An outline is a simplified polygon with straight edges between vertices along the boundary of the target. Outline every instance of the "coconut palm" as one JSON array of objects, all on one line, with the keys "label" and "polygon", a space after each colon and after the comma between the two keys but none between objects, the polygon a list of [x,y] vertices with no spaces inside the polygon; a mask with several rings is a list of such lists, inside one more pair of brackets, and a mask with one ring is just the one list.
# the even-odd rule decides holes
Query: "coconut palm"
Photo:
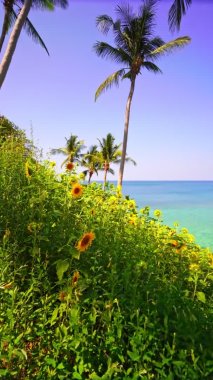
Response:
[{"label": "coconut palm", "polygon": [[184,15],[185,15],[188,8],[191,5],[192,1],[193,0],[174,0],[171,7],[169,11],[169,16],[168,18],[170,29],[174,30],[176,27],[179,31],[181,21],[183,16]]},{"label": "coconut palm", "polygon": [[83,172],[85,176],[88,175],[88,183],[90,183],[92,177],[95,172],[98,176],[98,172],[101,168],[102,160],[102,156],[100,152],[98,150],[96,145],[92,145],[85,155],[84,153],[82,160],[81,161],[81,165],[87,169],[83,171]]},{"label": "coconut palm", "polygon": [[[15,2],[12,0],[4,0],[3,3],[5,10],[3,25],[0,43],[1,43],[0,47],[2,46],[8,29],[12,24],[15,21],[4,55],[1,62],[0,67],[0,88],[1,88],[5,78],[11,62],[22,28],[25,28],[30,35],[45,48],[46,51],[48,52],[46,47],[43,41],[31,23],[28,18],[29,13],[31,8],[35,7],[39,7],[45,9],[54,9],[55,5],[58,5],[64,8],[68,6],[68,0],[19,0]],[[14,9],[15,3],[18,8],[18,14]]]},{"label": "coconut palm", "polygon": [[166,43],[158,36],[153,36],[154,23],[155,19],[155,6],[156,0],[148,0],[143,2],[139,9],[138,14],[134,15],[131,10],[130,6],[117,6],[117,13],[119,17],[115,22],[109,15],[102,15],[97,18],[97,25],[102,32],[106,33],[112,28],[114,35],[115,47],[105,42],[96,42],[94,49],[97,55],[103,58],[109,58],[122,65],[122,68],[109,76],[98,88],[95,95],[95,101],[101,95],[103,91],[109,89],[113,84],[118,85],[121,79],[126,79],[130,80],[130,89],[126,104],[125,121],[121,160],[119,172],[118,185],[122,186],[123,177],[126,154],[128,134],[131,105],[134,92],[136,79],[144,68],[154,73],[161,73],[160,69],[154,62],[161,56],[168,52],[172,52],[176,48],[182,47],[191,41],[189,37],[180,37],[170,42]]},{"label": "coconut palm", "polygon": [[50,153],[54,155],[57,154],[61,154],[66,155],[66,159],[63,162],[61,166],[69,162],[73,162],[75,161],[80,162],[82,157],[83,156],[81,152],[83,148],[85,148],[84,144],[83,146],[83,141],[78,140],[78,137],[75,135],[71,135],[69,139],[66,138],[66,146],[61,148],[57,148],[51,149]]},{"label": "coconut palm", "polygon": [[[102,156],[102,160],[103,164],[102,169],[104,172],[104,182],[103,187],[105,190],[106,181],[108,172],[114,175],[114,171],[111,167],[111,164],[119,164],[121,161],[122,153],[120,149],[121,144],[117,145],[116,143],[115,145],[115,139],[112,135],[112,134],[108,133],[106,137],[107,138],[102,138],[102,140],[98,139],[101,148],[100,152]],[[135,165],[136,165],[135,161],[129,157],[125,156],[125,161],[131,162]]]}]

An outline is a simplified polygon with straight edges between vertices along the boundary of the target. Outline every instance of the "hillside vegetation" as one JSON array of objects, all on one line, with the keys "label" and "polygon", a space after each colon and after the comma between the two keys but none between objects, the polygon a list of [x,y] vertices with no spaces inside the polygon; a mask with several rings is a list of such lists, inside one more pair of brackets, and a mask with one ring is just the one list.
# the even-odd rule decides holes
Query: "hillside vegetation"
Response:
[{"label": "hillside vegetation", "polygon": [[138,210],[134,200],[125,199],[118,189],[110,186],[104,192],[99,184],[84,185],[73,170],[56,176],[53,162],[40,162],[29,154],[23,143],[15,138],[10,138],[0,144],[0,360],[0,379],[83,379],[135,379],[200,380],[213,378],[212,324],[213,320],[213,256],[209,249],[202,249],[193,242],[193,238],[185,229],[180,233],[162,224],[160,211],[156,210],[154,215],[149,215],[149,208]]}]

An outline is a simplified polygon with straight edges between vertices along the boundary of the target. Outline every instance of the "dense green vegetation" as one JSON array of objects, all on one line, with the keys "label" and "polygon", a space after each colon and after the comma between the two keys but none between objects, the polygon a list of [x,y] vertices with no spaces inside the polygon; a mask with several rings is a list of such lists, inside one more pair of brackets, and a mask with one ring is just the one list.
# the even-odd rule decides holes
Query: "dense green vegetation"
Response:
[{"label": "dense green vegetation", "polygon": [[148,208],[138,210],[133,200],[123,198],[118,188],[110,187],[105,191],[97,184],[83,185],[73,169],[57,176],[52,162],[40,162],[27,156],[24,144],[14,137],[0,143],[0,364],[0,378],[5,379],[185,379],[212,379],[213,374],[212,331],[213,255],[208,249],[202,249],[193,242],[193,238],[185,229],[180,233],[162,224],[159,209],[150,217]]}]

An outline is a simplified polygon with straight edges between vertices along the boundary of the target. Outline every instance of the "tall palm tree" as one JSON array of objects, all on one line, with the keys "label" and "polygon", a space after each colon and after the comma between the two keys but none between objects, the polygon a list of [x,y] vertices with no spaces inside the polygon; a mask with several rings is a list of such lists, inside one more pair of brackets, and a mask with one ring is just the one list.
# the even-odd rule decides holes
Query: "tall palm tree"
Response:
[{"label": "tall palm tree", "polygon": [[97,18],[97,25],[103,33],[107,33],[112,28],[114,35],[115,47],[105,42],[96,42],[94,48],[97,55],[103,58],[109,58],[122,65],[123,67],[109,76],[98,88],[95,95],[95,101],[103,91],[109,89],[113,84],[118,85],[120,79],[126,79],[130,80],[130,89],[126,104],[125,121],[121,160],[119,172],[118,185],[122,186],[123,177],[126,154],[128,134],[131,105],[134,92],[136,79],[144,68],[154,73],[160,73],[161,71],[158,66],[154,63],[158,58],[168,52],[172,51],[176,48],[182,47],[191,41],[189,37],[180,37],[170,42],[166,43],[158,36],[153,36],[154,23],[155,19],[155,6],[156,0],[145,0],[139,9],[138,14],[134,15],[129,6],[117,6],[117,13],[119,17],[115,22],[109,15],[102,15]]},{"label": "tall palm tree", "polygon": [[63,162],[61,166],[69,162],[73,162],[75,161],[80,162],[81,160],[82,154],[81,152],[83,148],[85,148],[83,141],[77,139],[79,138],[75,135],[71,135],[69,139],[66,138],[66,146],[61,148],[57,148],[51,149],[50,153],[54,155],[57,154],[61,154],[66,155],[66,159]]},{"label": "tall palm tree", "polygon": [[98,176],[98,171],[101,169],[102,157],[101,153],[98,150],[96,145],[92,145],[85,155],[84,153],[82,160],[81,161],[81,165],[87,169],[83,171],[83,172],[85,176],[88,175],[88,184],[89,184],[94,173],[96,173]]},{"label": "tall palm tree", "polygon": [[[111,164],[117,164],[121,162],[122,153],[120,149],[121,144],[117,145],[116,143],[115,145],[115,140],[114,136],[111,135],[113,134],[108,133],[106,137],[107,138],[102,138],[102,142],[99,138],[98,140],[100,145],[101,150],[100,150],[102,157],[103,166],[102,170],[104,171],[104,182],[103,187],[105,190],[106,181],[108,172],[114,175],[114,171],[111,167]],[[129,161],[136,165],[135,161],[129,157],[125,157],[125,161]]]},{"label": "tall palm tree", "polygon": [[1,35],[1,45],[3,44],[5,36],[10,25],[15,19],[15,21],[8,43],[3,57],[0,66],[0,89],[4,81],[12,59],[13,55],[15,51],[16,47],[22,28],[25,28],[32,37],[42,45],[46,50],[48,52],[46,47],[43,41],[36,31],[32,24],[30,22],[28,18],[29,13],[31,8],[36,7],[44,8],[49,9],[54,9],[54,5],[59,5],[64,8],[68,6],[68,0],[19,0],[15,3],[18,5],[18,1],[21,5],[19,8],[18,15],[14,10],[14,6],[15,2],[11,0],[4,0],[4,4],[8,4],[5,9],[5,13],[3,25],[3,29]]},{"label": "tall palm tree", "polygon": [[191,5],[192,1],[193,0],[174,0],[171,7],[169,11],[169,16],[168,18],[170,29],[174,30],[176,27],[179,31],[181,21],[183,16],[184,15],[185,15],[188,8]]}]

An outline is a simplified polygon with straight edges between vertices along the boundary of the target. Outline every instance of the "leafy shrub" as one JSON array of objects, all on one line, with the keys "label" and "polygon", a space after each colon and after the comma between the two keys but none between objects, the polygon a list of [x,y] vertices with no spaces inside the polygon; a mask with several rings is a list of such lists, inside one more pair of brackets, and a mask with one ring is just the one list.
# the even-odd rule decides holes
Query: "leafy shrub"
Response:
[{"label": "leafy shrub", "polygon": [[86,186],[80,183],[75,171],[56,176],[52,162],[41,163],[36,159],[25,155],[23,144],[12,141],[0,144],[0,240],[0,266],[1,270],[0,287],[0,378],[5,379],[164,379],[213,379],[212,331],[213,255],[208,249],[202,249],[193,242],[193,238],[185,229],[180,233],[162,224],[159,209],[150,217],[148,208],[139,211],[133,200],[123,198],[118,189],[111,186],[104,192],[97,183]]}]

